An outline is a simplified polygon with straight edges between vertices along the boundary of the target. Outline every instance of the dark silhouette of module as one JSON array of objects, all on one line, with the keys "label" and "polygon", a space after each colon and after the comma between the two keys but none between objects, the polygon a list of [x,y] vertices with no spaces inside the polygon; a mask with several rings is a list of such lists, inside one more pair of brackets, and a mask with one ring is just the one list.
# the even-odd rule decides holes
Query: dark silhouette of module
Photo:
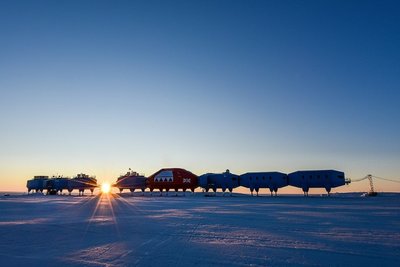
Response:
[{"label": "dark silhouette of module", "polygon": [[219,190],[220,188],[224,192],[228,189],[230,193],[235,188],[239,186],[239,175],[233,174],[228,170],[227,170],[223,173],[207,173],[200,176],[199,177],[199,186],[203,188],[207,193],[210,189],[216,192],[218,188]]},{"label": "dark silhouette of module", "polygon": [[310,188],[325,188],[328,193],[330,193],[331,189],[340,186],[345,185],[346,181],[344,172],[333,170],[311,170],[306,171],[298,171],[288,174],[289,181],[289,185],[300,188],[301,188],[306,196]]},{"label": "dark silhouette of module", "polygon": [[142,191],[143,192],[144,192],[147,186],[147,179],[145,176],[138,173],[134,171],[129,170],[126,174],[122,175],[118,178],[116,182],[113,186],[118,188],[121,193],[125,189],[127,189],[133,192],[137,189]]}]

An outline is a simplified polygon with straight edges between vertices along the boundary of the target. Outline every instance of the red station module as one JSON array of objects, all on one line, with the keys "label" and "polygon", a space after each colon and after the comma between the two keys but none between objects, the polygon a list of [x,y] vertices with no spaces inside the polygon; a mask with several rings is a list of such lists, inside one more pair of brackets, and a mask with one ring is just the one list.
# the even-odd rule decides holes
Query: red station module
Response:
[{"label": "red station module", "polygon": [[173,190],[177,191],[181,188],[184,192],[189,188],[193,193],[198,184],[197,180],[198,176],[184,169],[178,168],[166,168],[160,170],[149,177],[148,178],[148,186],[151,192],[155,189],[159,189],[161,191],[166,191]]}]

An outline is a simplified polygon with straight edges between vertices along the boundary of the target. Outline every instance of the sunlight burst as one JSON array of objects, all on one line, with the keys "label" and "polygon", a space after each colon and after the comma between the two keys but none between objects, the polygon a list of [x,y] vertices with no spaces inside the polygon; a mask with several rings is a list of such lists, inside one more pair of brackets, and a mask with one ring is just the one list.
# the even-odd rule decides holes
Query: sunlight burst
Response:
[{"label": "sunlight burst", "polygon": [[110,193],[111,189],[111,185],[108,183],[103,183],[101,186],[101,192],[104,193]]}]

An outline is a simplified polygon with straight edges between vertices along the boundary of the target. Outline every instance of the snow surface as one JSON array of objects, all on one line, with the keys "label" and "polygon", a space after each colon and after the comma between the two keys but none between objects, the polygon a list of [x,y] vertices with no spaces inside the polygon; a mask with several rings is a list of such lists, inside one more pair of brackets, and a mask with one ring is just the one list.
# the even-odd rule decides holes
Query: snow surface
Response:
[{"label": "snow surface", "polygon": [[253,197],[244,195],[205,197],[201,194],[173,197],[117,195],[79,196],[44,196],[38,195],[0,196],[0,266],[211,266],[295,266],[299,265],[316,266],[396,266],[400,258],[400,194],[382,194],[377,197],[362,197],[358,194],[339,194],[328,197],[279,196],[275,197]]}]

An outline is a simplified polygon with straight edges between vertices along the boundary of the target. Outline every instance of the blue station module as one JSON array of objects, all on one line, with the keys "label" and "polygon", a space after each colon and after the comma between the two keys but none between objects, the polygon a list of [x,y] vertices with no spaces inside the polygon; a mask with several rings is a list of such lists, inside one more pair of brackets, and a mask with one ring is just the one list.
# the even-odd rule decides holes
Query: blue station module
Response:
[{"label": "blue station module", "polygon": [[309,188],[325,188],[329,195],[331,189],[340,186],[345,185],[347,181],[346,181],[344,172],[333,170],[310,170],[306,171],[298,171],[288,174],[289,181],[289,185],[303,189],[304,195],[308,195]]},{"label": "blue station module", "polygon": [[41,192],[41,193],[45,190],[47,190],[47,181],[49,180],[49,176],[34,176],[34,178],[27,181],[27,183],[28,193],[32,192],[30,191]]},{"label": "blue station module", "polygon": [[284,187],[288,185],[288,178],[287,174],[279,172],[251,172],[240,175],[240,185],[244,187],[249,188],[252,195],[254,190],[258,196],[259,189],[268,188],[271,193],[271,197],[274,192],[276,196],[279,188]]},{"label": "blue station module", "polygon": [[52,194],[53,195],[60,193],[61,194],[63,190],[67,190],[68,189],[68,185],[70,178],[61,176],[55,177],[54,175],[53,177],[47,180],[46,187],[48,194]]},{"label": "blue station module", "polygon": [[205,189],[207,193],[211,188],[215,193],[218,189],[222,189],[224,193],[228,188],[229,192],[232,192],[234,188],[238,187],[240,184],[239,185],[240,176],[233,174],[228,170],[227,170],[223,173],[218,173],[220,174],[212,173],[207,173],[202,175],[198,177],[199,182],[199,186]]}]

